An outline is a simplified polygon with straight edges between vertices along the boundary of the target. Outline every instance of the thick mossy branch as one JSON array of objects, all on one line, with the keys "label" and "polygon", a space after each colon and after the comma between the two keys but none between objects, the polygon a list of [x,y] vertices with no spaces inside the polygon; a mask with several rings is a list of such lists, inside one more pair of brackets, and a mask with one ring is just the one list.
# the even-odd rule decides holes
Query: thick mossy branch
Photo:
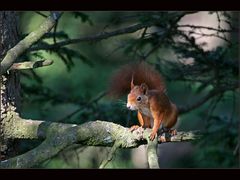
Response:
[{"label": "thick mossy branch", "polygon": [[[76,143],[92,146],[103,146],[112,147],[116,142],[119,148],[134,148],[147,143],[146,139],[149,135],[151,131],[149,128],[141,132],[139,131],[130,132],[129,129],[114,123],[101,121],[88,122],[81,125],[57,123],[53,123],[42,121],[28,120],[22,119],[17,122],[12,130],[8,132],[7,136],[8,138],[35,139],[42,139],[44,140],[42,144],[26,153],[10,159],[1,162],[0,164],[2,168],[26,168],[33,167],[39,164],[52,157],[70,145]],[[199,136],[194,136],[194,133],[189,133],[179,132],[177,135],[169,139],[169,141],[176,142],[190,140],[194,140],[199,138]]]},{"label": "thick mossy branch", "polygon": [[22,40],[9,50],[4,58],[1,62],[1,75],[5,73],[13,64],[19,56],[27,50],[35,43],[42,38],[43,35],[48,32],[53,28],[56,23],[57,19],[60,17],[61,13],[57,12],[53,12],[55,13],[51,13],[51,14],[37,29],[32,32]]}]

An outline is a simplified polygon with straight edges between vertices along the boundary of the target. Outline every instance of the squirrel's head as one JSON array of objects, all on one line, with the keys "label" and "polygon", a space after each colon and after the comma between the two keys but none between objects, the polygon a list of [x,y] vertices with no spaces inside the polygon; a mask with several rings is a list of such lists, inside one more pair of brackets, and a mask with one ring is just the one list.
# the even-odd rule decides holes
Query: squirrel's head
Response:
[{"label": "squirrel's head", "polygon": [[148,94],[148,86],[144,83],[143,82],[140,86],[136,85],[133,84],[133,79],[132,77],[131,86],[131,90],[129,94],[128,93],[127,104],[127,108],[131,110],[137,110],[141,107],[145,105],[147,105],[148,101],[147,92]]}]

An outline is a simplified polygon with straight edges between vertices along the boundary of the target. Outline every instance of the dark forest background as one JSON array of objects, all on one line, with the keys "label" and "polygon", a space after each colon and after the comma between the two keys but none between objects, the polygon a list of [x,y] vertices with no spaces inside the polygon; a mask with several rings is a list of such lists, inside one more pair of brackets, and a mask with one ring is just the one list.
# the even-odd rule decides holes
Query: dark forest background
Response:
[{"label": "dark forest background", "polygon": [[[32,46],[22,59],[27,60],[49,59],[55,62],[50,66],[32,70],[21,71],[22,101],[21,111],[23,118],[40,119],[57,122],[74,123],[80,124],[89,121],[101,120],[113,122],[128,127],[137,123],[136,112],[129,112],[124,105],[126,101],[126,95],[116,101],[104,96],[111,76],[121,65],[142,59],[156,68],[163,76],[166,82],[168,97],[179,106],[187,109],[180,116],[176,127],[178,131],[200,130],[205,133],[200,141],[160,144],[158,150],[160,166],[164,168],[230,168],[239,167],[239,115],[238,111],[239,90],[237,91],[239,72],[239,18],[239,13],[235,12],[107,12],[96,11],[98,12],[64,12],[54,29],[43,37],[38,46]],[[63,151],[53,158],[35,168],[97,168],[110,150],[109,148],[74,145]],[[135,149],[118,150],[113,159],[106,168],[148,168],[145,145]],[[20,27],[23,37],[36,28],[50,12],[20,12]],[[104,32],[115,32],[123,28],[123,34],[119,35],[115,34],[105,39],[93,38]],[[82,41],[64,46],[54,46],[57,42],[83,37]],[[21,143],[21,152],[32,148],[40,142],[30,143],[25,141]],[[128,27],[135,26],[143,27],[131,33],[124,33]],[[43,50],[38,50],[40,45]]]}]

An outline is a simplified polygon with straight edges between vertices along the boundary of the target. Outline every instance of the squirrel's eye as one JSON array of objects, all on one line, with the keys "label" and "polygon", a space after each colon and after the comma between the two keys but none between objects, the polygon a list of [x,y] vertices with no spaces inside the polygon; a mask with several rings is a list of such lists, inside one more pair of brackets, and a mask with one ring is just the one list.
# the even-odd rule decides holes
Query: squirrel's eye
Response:
[{"label": "squirrel's eye", "polygon": [[141,97],[139,97],[141,96],[137,97],[137,101],[141,101]]}]

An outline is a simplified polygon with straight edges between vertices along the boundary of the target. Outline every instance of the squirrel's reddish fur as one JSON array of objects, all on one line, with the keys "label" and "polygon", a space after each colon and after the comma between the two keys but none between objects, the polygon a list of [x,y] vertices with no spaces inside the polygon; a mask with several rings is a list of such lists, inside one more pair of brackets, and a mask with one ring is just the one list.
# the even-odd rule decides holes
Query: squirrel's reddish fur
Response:
[{"label": "squirrel's reddish fur", "polygon": [[137,85],[139,85],[143,83],[146,83],[149,89],[155,89],[160,91],[161,92],[165,92],[165,86],[164,81],[161,75],[154,68],[142,61],[143,62],[137,63],[138,62],[128,64],[121,67],[112,77],[110,82],[109,91],[110,96],[117,97],[119,97],[125,94],[129,93],[130,89],[131,91],[130,83],[132,79],[132,75],[133,77],[133,83]]},{"label": "squirrel's reddish fur", "polygon": [[[161,75],[155,70],[150,66],[143,62],[128,64],[119,69],[116,73],[112,78],[110,85],[109,92],[112,96],[118,97],[128,92],[127,108],[131,110],[137,110],[139,123],[141,127],[148,128],[152,128],[152,131],[150,135],[150,140],[153,140],[157,135],[158,130],[160,129],[161,125],[169,130],[176,124],[178,115],[178,111],[176,105],[173,103],[171,101],[165,93],[165,87],[163,79]],[[140,126],[136,125],[131,127],[131,131],[136,129]],[[172,131],[175,133],[177,131]]]}]

